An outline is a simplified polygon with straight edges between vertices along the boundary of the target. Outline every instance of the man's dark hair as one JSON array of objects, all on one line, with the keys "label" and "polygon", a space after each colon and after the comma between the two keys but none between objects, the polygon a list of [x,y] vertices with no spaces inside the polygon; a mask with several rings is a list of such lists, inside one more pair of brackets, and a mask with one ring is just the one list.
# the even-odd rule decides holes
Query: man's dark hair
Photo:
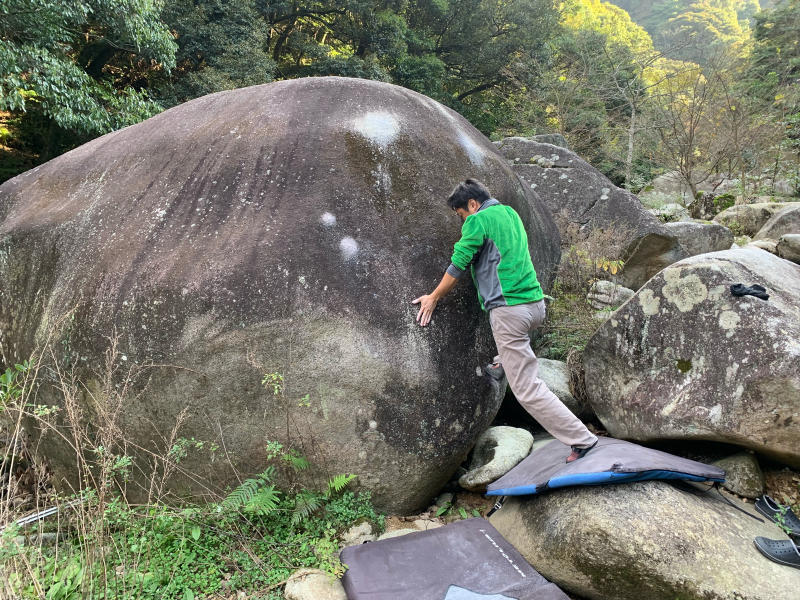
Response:
[{"label": "man's dark hair", "polygon": [[480,204],[492,197],[486,187],[479,181],[471,178],[457,184],[447,199],[448,206],[453,210],[460,209],[466,209],[468,204],[469,199],[474,199]]}]

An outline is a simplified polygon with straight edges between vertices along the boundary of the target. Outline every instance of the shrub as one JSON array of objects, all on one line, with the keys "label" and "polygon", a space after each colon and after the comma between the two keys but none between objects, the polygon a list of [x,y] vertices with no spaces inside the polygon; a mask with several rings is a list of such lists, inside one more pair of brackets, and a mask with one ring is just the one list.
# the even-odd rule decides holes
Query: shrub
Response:
[{"label": "shrub", "polygon": [[582,351],[589,339],[601,322],[596,316],[596,311],[588,304],[586,297],[593,283],[600,279],[611,279],[620,274],[624,267],[623,256],[627,242],[632,236],[626,228],[616,225],[606,228],[586,226],[570,221],[566,212],[562,211],[556,217],[562,237],[562,256],[552,294],[553,299],[548,308],[548,320],[540,331],[539,350],[546,358],[564,360],[572,350]]},{"label": "shrub", "polygon": [[721,194],[714,197],[713,202],[715,213],[716,214],[735,205],[736,197],[733,193],[724,193],[726,194]]},{"label": "shrub", "polygon": [[[119,490],[134,464],[126,449],[135,445],[121,438],[117,421],[128,390],[110,384],[94,392],[92,422],[85,420],[76,397],[81,384],[54,364],[64,397],[60,407],[43,407],[36,404],[37,375],[48,351],[41,351],[31,360],[3,371],[0,380],[0,440],[4,441],[0,493],[0,523],[8,524],[0,535],[0,564],[5,575],[0,586],[0,597],[63,600],[86,598],[157,599],[190,600],[198,597],[229,596],[243,591],[276,600],[283,597],[281,589],[289,575],[299,567],[316,567],[340,577],[345,569],[337,557],[339,535],[357,521],[369,520],[380,531],[384,518],[373,510],[369,493],[356,493],[346,489],[356,476],[348,474],[334,476],[320,489],[281,489],[272,479],[278,469],[309,469],[309,462],[295,450],[274,442],[265,442],[265,470],[204,504],[164,500],[163,484],[190,453],[217,451],[215,444],[180,436],[181,416],[166,442],[163,456],[153,456],[150,500],[141,506],[128,504]],[[22,424],[26,419],[54,433],[68,431],[77,466],[84,475],[80,488],[68,495],[58,494],[50,486],[46,471],[26,449]],[[58,508],[51,515],[26,525],[15,524],[21,514],[47,506]],[[104,381],[110,382],[117,367],[116,341],[110,340]],[[282,395],[283,378],[272,373],[263,381],[270,394]],[[40,541],[52,535],[57,543],[48,546]],[[19,469],[21,462],[34,467]]]}]

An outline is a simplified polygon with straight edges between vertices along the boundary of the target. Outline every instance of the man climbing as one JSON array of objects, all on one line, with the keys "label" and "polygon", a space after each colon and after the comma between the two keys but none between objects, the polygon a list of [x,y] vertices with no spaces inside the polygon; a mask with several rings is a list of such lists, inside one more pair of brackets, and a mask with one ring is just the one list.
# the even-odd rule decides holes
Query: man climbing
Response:
[{"label": "man climbing", "polygon": [[571,453],[566,459],[568,463],[581,458],[597,444],[597,437],[552,393],[538,376],[538,362],[530,344],[529,333],[542,324],[545,317],[543,293],[531,260],[524,226],[516,211],[493,198],[483,184],[472,178],[456,185],[446,202],[463,220],[461,239],[455,244],[451,262],[439,284],[433,292],[415,299],[412,303],[420,305],[416,320],[422,326],[427,326],[439,300],[449,293],[469,265],[482,308],[488,314],[499,355],[484,370],[490,376],[500,381],[506,375],[512,391],[522,406],[554,437],[571,448]]}]

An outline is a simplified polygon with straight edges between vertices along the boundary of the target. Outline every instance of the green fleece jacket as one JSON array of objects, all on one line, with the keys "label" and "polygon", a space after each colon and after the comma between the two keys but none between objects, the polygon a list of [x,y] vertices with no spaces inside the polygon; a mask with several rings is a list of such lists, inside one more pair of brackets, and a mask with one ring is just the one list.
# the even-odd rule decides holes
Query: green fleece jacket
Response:
[{"label": "green fleece jacket", "polygon": [[486,312],[499,306],[537,302],[543,299],[543,293],[530,257],[526,232],[520,217],[511,207],[500,204],[495,198],[484,202],[476,213],[467,217],[463,225],[461,239],[455,244],[450,266],[446,269],[449,275],[460,278],[469,265],[482,307]]}]

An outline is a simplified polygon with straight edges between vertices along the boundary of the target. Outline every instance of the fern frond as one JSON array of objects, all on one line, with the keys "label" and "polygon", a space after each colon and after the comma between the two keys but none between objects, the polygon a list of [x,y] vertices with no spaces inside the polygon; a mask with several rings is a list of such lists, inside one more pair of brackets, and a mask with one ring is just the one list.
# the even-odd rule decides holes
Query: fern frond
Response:
[{"label": "fern frond", "polygon": [[261,516],[265,516],[273,511],[277,508],[279,500],[279,492],[271,484],[270,486],[262,487],[250,498],[245,507],[245,511]]},{"label": "fern frond", "polygon": [[247,504],[257,492],[260,483],[259,479],[253,478],[246,480],[231,492],[226,497],[221,503],[221,507],[226,510],[238,510]]},{"label": "fern frond", "polygon": [[309,468],[310,463],[306,457],[300,454],[300,453],[293,449],[283,455],[283,459],[290,464],[293,469],[298,472]]},{"label": "fern frond", "polygon": [[350,482],[354,480],[358,476],[351,474],[340,474],[333,477],[328,483],[328,495],[341,492]]},{"label": "fern frond", "polygon": [[318,494],[311,492],[304,492],[298,494],[295,499],[295,506],[292,514],[291,521],[293,525],[297,525],[308,518],[312,514],[322,506],[322,499]]},{"label": "fern frond", "polygon": [[236,511],[243,508],[254,498],[261,488],[268,484],[274,473],[274,467],[268,467],[264,472],[252,478],[246,480],[226,496],[220,505],[223,510]]}]

